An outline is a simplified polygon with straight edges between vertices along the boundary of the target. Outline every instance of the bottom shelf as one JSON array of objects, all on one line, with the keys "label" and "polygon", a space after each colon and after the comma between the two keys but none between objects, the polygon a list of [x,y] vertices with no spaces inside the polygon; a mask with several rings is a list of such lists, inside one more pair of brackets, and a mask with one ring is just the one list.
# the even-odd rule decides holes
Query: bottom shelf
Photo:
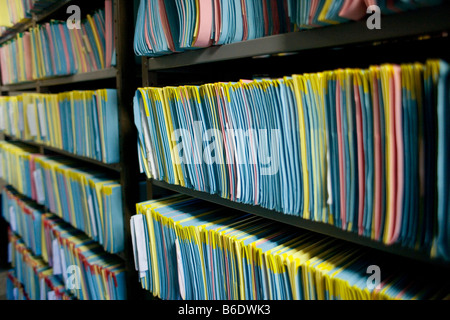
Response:
[{"label": "bottom shelf", "polygon": [[18,138],[5,134],[4,135],[7,141],[18,142],[31,146],[38,148],[42,148],[45,154],[57,154],[62,155],[68,157],[103,168],[108,170],[113,173],[117,173],[120,172],[121,168],[119,163],[111,164],[105,163],[101,161],[91,158],[83,156],[77,155],[68,151],[53,147],[49,146],[45,144],[32,141],[18,139]]},{"label": "bottom shelf", "polygon": [[262,217],[318,233],[361,245],[399,256],[431,264],[448,269],[450,267],[450,263],[446,262],[442,259],[432,258],[426,253],[406,248],[398,244],[388,245],[381,242],[375,241],[369,238],[360,236],[355,233],[342,230],[334,226],[319,222],[304,219],[299,217],[287,215],[271,210],[266,209],[258,206],[243,204],[219,197],[220,196],[197,191],[176,185],[172,185],[163,181],[150,180],[153,186],[161,188],[190,196],[233,209],[256,215]]}]

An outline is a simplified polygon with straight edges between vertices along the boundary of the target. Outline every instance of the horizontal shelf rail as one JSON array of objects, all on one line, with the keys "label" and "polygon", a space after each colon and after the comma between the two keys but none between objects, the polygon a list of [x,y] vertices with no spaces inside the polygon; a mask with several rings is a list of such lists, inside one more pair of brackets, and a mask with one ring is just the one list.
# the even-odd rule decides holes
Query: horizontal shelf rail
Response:
[{"label": "horizontal shelf rail", "polygon": [[101,80],[111,79],[115,79],[117,75],[117,68],[109,68],[105,69],[86,73],[81,73],[70,75],[65,76],[61,76],[40,80],[30,82],[13,84],[7,85],[0,87],[0,92],[17,92],[17,91],[33,89],[37,90],[38,87],[48,87],[64,85],[78,83]]},{"label": "horizontal shelf rail", "polygon": [[366,21],[351,22],[338,25],[277,35],[236,43],[183,52],[155,58],[148,58],[148,71],[155,71],[190,66],[200,64],[284,53],[289,53],[312,49],[328,48],[382,41],[422,35],[450,30],[450,3],[439,6],[385,16],[381,16],[381,29],[368,30]]},{"label": "horizontal shelf rail", "polygon": [[43,150],[51,153],[55,153],[61,155],[74,159],[94,165],[115,172],[120,172],[121,168],[119,163],[113,164],[109,164],[87,157],[74,154],[65,150],[60,149],[43,144],[38,142],[22,140],[9,135],[5,134],[5,138],[9,141],[18,142],[35,147],[39,148],[43,148]]},{"label": "horizontal shelf rail", "polygon": [[[45,206],[39,204],[35,201],[34,200],[29,198],[16,190],[13,186],[11,186],[15,191],[16,192],[29,201],[34,203],[45,213],[50,213],[54,216],[63,221],[74,229],[79,231],[87,237],[93,240],[92,238],[87,235],[84,231],[75,227],[70,223],[66,221],[62,218],[54,213],[50,211],[50,209]],[[125,252],[111,253],[104,251],[110,255],[115,256],[123,260],[126,260],[124,253]],[[0,179],[3,183],[1,184],[7,186],[9,185],[7,182],[0,178]],[[18,237],[22,238],[22,236],[17,233],[13,231]],[[4,187],[0,188],[0,194],[1,192],[3,188]],[[101,245],[96,241],[97,244]],[[26,247],[29,249],[31,248]]]},{"label": "horizontal shelf rail", "polygon": [[244,204],[228,200],[215,195],[190,189],[176,185],[169,184],[163,181],[149,180],[154,186],[190,196],[226,207],[252,214],[272,220],[318,233],[336,238],[392,254],[423,262],[448,269],[450,264],[441,259],[432,259],[429,255],[422,252],[403,247],[399,244],[387,245],[381,242],[375,241],[369,238],[360,236],[356,233],[346,231],[329,224],[308,220],[298,217],[284,214],[279,212],[252,205]]}]

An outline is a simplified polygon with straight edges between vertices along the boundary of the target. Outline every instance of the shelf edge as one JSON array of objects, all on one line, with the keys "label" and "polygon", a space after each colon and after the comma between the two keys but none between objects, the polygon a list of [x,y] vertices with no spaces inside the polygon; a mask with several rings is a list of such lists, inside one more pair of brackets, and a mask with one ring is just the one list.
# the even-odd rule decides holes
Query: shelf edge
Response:
[{"label": "shelf edge", "polygon": [[369,238],[360,236],[356,233],[345,231],[332,225],[304,219],[299,217],[288,215],[275,211],[263,208],[259,206],[249,205],[236,202],[203,192],[190,189],[176,185],[172,185],[163,181],[151,180],[152,185],[165,189],[197,198],[206,201],[237,210],[252,214],[282,223],[342,240],[399,256],[419,261],[448,269],[450,266],[450,262],[445,262],[444,260],[432,258],[422,252],[403,247],[398,244],[388,246],[381,242],[376,241]]}]

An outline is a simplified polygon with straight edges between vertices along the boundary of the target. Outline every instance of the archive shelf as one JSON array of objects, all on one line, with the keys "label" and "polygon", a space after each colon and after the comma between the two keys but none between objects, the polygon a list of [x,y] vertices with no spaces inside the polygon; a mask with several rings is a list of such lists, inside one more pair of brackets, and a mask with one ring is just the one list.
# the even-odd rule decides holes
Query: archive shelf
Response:
[{"label": "archive shelf", "polygon": [[38,90],[38,88],[42,88],[72,84],[93,81],[112,79],[115,79],[117,75],[117,70],[115,67],[101,70],[85,73],[81,73],[65,76],[56,77],[29,82],[23,83],[12,84],[3,86],[0,89],[1,92],[15,92],[23,90],[30,90],[28,89]]},{"label": "archive shelf", "polygon": [[425,253],[408,248],[403,247],[397,244],[387,245],[381,242],[373,240],[369,238],[360,236],[356,233],[346,231],[325,223],[313,221],[271,210],[258,206],[241,203],[222,198],[220,196],[194,190],[177,185],[173,185],[163,181],[153,180],[148,181],[154,186],[172,191],[178,193],[183,194],[232,209],[248,213],[275,221],[336,238],[381,251],[415,260],[450,269],[450,264],[438,259],[433,259]]},{"label": "archive shelf", "polygon": [[[255,77],[280,77],[296,73],[317,72],[330,68],[367,67],[371,64],[393,62],[403,63],[432,58],[450,58],[447,48],[450,44],[448,33],[450,29],[450,4],[446,3],[438,6],[381,17],[381,30],[368,30],[365,20],[309,30],[276,35],[248,41],[187,51],[153,58],[142,57],[142,75],[144,87],[156,87],[182,85],[198,85],[211,82],[234,81]],[[397,244],[388,245],[327,224],[304,219],[256,206],[243,204],[205,193],[160,181],[149,179],[147,183],[148,198],[153,199],[164,190],[187,195],[225,207],[241,211],[357,244],[432,267],[436,266],[449,270],[450,263],[432,257],[427,253],[403,247]]]},{"label": "archive shelf", "polygon": [[0,37],[0,45],[10,40],[17,34],[25,31],[34,26],[34,24],[45,20],[53,15],[54,13],[74,1],[72,0],[63,0],[55,3],[48,8],[43,12],[39,14],[35,14],[33,13],[31,18],[26,18],[16,24],[8,29],[4,35]]},{"label": "archive shelf", "polygon": [[[122,199],[124,222],[125,250],[117,255],[124,260],[127,272],[127,298],[132,299],[139,298],[147,294],[139,285],[136,280],[138,277],[135,270],[130,231],[129,220],[135,213],[135,206],[138,201],[139,192],[139,185],[138,160],[134,143],[137,139],[137,135],[134,129],[134,122],[132,101],[135,88],[139,86],[138,77],[136,77],[135,59],[133,49],[134,24],[130,23],[134,18],[134,6],[133,1],[119,0],[113,0],[114,15],[116,54],[116,66],[112,68],[98,71],[51,78],[22,83],[0,86],[0,93],[11,95],[24,91],[42,93],[50,92],[55,93],[73,90],[92,90],[104,88],[116,88],[118,96],[119,118],[119,142],[120,162],[116,164],[106,164],[100,161],[72,154],[66,151],[35,142],[23,141],[7,136],[9,140],[18,141],[37,148],[41,154],[60,154],[107,171],[119,179],[122,189]],[[75,4],[80,6],[83,15],[92,9],[96,9],[104,4],[104,0],[83,1],[79,0],[68,0],[59,2],[38,16],[34,15],[31,23],[22,28],[16,29],[9,39],[18,33],[24,31],[30,27],[54,18],[63,20],[67,19],[66,9],[68,5]],[[0,44],[8,40],[0,38]]]},{"label": "archive shelf", "polygon": [[[69,222],[65,221],[64,219],[53,212],[50,209],[45,206],[39,204],[33,200],[24,195],[19,192],[14,188],[13,187],[14,190],[28,201],[34,203],[37,207],[39,209],[45,213],[50,213],[54,216],[62,220],[73,228],[77,230],[87,237],[91,239],[83,230],[79,229],[74,226]],[[107,253],[109,254],[117,257],[123,260],[126,260],[126,256],[125,256],[124,252],[119,252],[117,253]],[[2,185],[7,185],[5,181],[4,180],[0,178],[1,182],[2,180]],[[18,237],[22,238],[23,237],[13,231]],[[31,248],[26,247],[29,249]]]},{"label": "archive shelf", "polygon": [[40,143],[32,141],[22,140],[9,135],[5,135],[5,138],[9,141],[20,142],[24,144],[43,149],[43,154],[53,153],[65,156],[66,157],[71,158],[75,160],[88,163],[116,173],[120,172],[120,163],[113,164],[109,164],[90,158],[78,155],[68,152],[68,151],[53,147]]},{"label": "archive shelf", "polygon": [[450,20],[448,16],[450,9],[450,3],[436,7],[424,8],[419,10],[382,17],[381,30],[369,30],[365,21],[346,23],[339,25],[277,35],[237,43],[194,50],[153,58],[147,58],[148,71],[155,71],[190,66],[207,63],[219,62],[238,59],[285,53],[297,52],[306,50],[345,46],[366,43],[394,40],[405,37],[411,37],[426,34],[430,34],[450,30]]}]

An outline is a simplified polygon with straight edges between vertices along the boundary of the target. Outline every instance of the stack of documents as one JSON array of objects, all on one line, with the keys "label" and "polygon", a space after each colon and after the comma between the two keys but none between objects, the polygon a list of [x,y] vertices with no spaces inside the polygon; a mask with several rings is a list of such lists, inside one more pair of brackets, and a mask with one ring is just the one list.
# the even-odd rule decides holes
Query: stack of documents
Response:
[{"label": "stack of documents", "polygon": [[[48,215],[44,218],[43,229],[43,257],[48,260],[54,271],[54,274],[61,274],[65,283],[69,283],[74,285],[70,291],[78,300],[126,300],[126,288],[125,267],[122,260],[103,251],[102,247],[91,239],[54,216]],[[75,274],[78,278],[74,279],[69,276]]]},{"label": "stack of documents", "polygon": [[[4,27],[5,31],[19,23],[24,23],[32,19],[32,13],[40,14],[59,0],[0,0],[0,26]],[[0,36],[2,36],[4,32],[0,32]]]},{"label": "stack of documents", "polygon": [[[39,218],[39,234],[27,229],[24,234],[32,244],[39,243],[39,255],[31,252],[24,238],[18,238],[13,232],[11,220],[7,220],[11,223],[9,254],[9,260],[12,264],[19,283],[23,284],[25,292],[31,300],[52,300],[69,299],[73,296],[81,300],[121,300],[126,299],[125,268],[122,260],[105,252],[99,244],[57,217],[49,213],[40,213]],[[28,213],[22,210],[15,215],[16,221],[26,221]],[[27,203],[18,199],[16,204],[20,207]],[[21,228],[18,232],[22,232]]]},{"label": "stack of documents", "polygon": [[117,89],[100,89],[95,91],[74,91],[55,94],[24,94],[12,97],[0,97],[0,130],[9,135],[25,140],[37,142],[109,164],[120,162],[119,141],[119,126],[117,96]]},{"label": "stack of documents", "polygon": [[9,84],[71,74],[90,72],[105,69],[115,65],[115,42],[113,17],[112,0],[105,0],[105,8],[92,15],[87,15],[86,19],[80,22],[80,28],[68,28],[65,21],[54,21],[32,28],[26,32],[18,34],[15,38],[0,47],[0,64],[3,84]]},{"label": "stack of documents", "polygon": [[[26,22],[31,20],[31,10],[33,6],[33,0],[15,0],[11,1],[5,0],[0,0],[0,26],[5,27],[4,31],[8,31],[8,28],[12,27],[16,24]],[[4,32],[0,32],[0,36],[4,36]]]},{"label": "stack of documents", "polygon": [[[53,275],[53,270],[42,259],[35,256],[29,251],[21,239],[10,233],[9,237],[11,252],[11,263],[14,269],[14,273],[17,279],[12,283],[16,288],[18,283],[22,284],[24,295],[27,300],[71,300],[72,296],[66,289],[62,281]],[[18,298],[13,300],[20,300],[20,294]],[[13,299],[14,297],[14,289],[13,290]]]},{"label": "stack of documents", "polygon": [[42,240],[42,217],[44,213],[37,205],[36,203],[27,199],[18,193],[11,187],[5,187],[2,192],[2,216],[9,224],[13,232],[19,235],[27,246],[35,256],[41,256]]},{"label": "stack of documents", "polygon": [[374,4],[378,5],[383,13],[391,13],[414,9],[422,6],[437,5],[443,1],[437,0],[412,1],[340,0],[326,0],[308,1],[288,0],[284,1],[270,0],[261,1],[249,0],[234,0],[230,1],[218,0],[193,1],[187,0],[161,0],[155,1],[141,0],[135,30],[134,47],[136,55],[153,57],[198,48],[234,43],[293,31],[337,24],[353,20],[359,20],[365,16],[368,6]]},{"label": "stack of documents", "polygon": [[13,270],[9,270],[7,275],[6,282],[6,300],[11,301],[23,301],[30,300],[28,294],[24,291],[24,287],[23,286],[15,276],[15,271],[12,269]]},{"label": "stack of documents", "polygon": [[[222,208],[214,208],[199,200],[182,195],[176,195],[163,199],[137,204],[138,215],[131,218],[131,227],[136,269],[139,273],[142,286],[161,299],[212,300],[293,300],[404,299],[441,299],[449,297],[450,287],[432,275],[417,274],[377,252],[341,241],[277,223],[270,220],[251,215],[231,212]],[[370,279],[374,265],[382,270],[378,283]]]},{"label": "stack of documents", "polygon": [[449,161],[450,140],[448,134],[450,103],[447,96],[449,67],[445,61],[431,60],[425,63],[373,66],[368,69],[346,69],[274,79],[160,88],[139,88],[134,99],[135,124],[138,130],[138,150],[141,169],[150,178],[217,195],[233,201],[260,206],[279,212],[333,225],[342,229],[389,244],[398,243],[411,248],[428,252],[434,257],[450,258],[450,209],[447,202],[450,197],[450,172],[445,164]]},{"label": "stack of documents", "polygon": [[105,173],[85,167],[81,164],[62,157],[46,157],[32,154],[16,145],[4,142],[0,142],[0,162],[3,169],[3,179],[24,195],[32,199],[63,219],[74,227],[85,232],[88,236],[101,244],[107,252],[116,253],[123,251],[124,247],[124,234],[121,186],[117,180],[112,179]]},{"label": "stack of documents", "polygon": [[33,192],[34,184],[31,177],[33,176],[32,163],[31,159],[38,155],[33,154],[37,149],[21,144],[17,144],[0,141],[0,177],[9,184],[13,186],[18,192],[30,198],[33,198]]}]

